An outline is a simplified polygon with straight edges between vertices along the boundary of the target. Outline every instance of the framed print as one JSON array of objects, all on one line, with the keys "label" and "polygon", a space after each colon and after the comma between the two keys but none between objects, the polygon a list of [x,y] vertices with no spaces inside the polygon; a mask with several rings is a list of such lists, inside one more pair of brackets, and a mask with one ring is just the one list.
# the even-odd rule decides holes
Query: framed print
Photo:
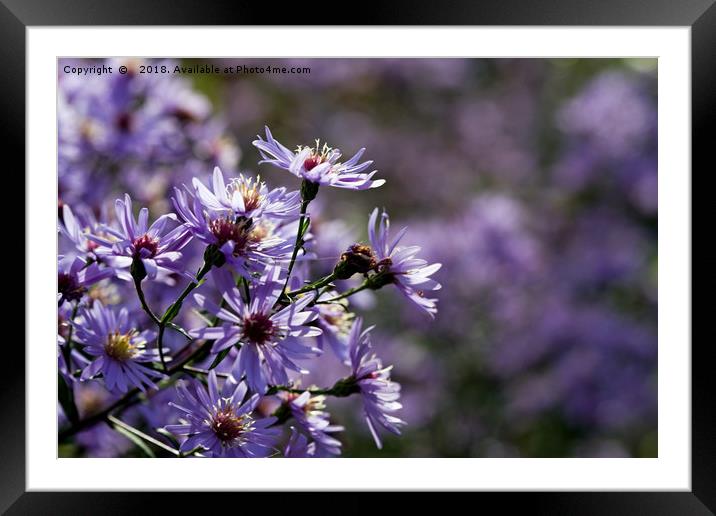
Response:
[{"label": "framed print", "polygon": [[[2,507],[12,514],[144,509],[148,495],[124,497],[119,491],[415,491],[529,492],[499,501],[511,506],[526,502],[535,512],[708,514],[715,507],[713,427],[704,347],[691,339],[691,168],[706,156],[706,129],[712,123],[716,9],[707,0],[670,8],[666,2],[545,2],[542,9],[457,3],[441,10],[414,5],[402,16],[380,7],[341,28],[321,12],[304,26],[265,26],[261,8],[225,4],[88,8],[82,2],[2,3],[4,137],[10,155],[25,145],[25,347],[13,346],[5,364]],[[192,496],[173,493],[160,503],[183,504]]]}]

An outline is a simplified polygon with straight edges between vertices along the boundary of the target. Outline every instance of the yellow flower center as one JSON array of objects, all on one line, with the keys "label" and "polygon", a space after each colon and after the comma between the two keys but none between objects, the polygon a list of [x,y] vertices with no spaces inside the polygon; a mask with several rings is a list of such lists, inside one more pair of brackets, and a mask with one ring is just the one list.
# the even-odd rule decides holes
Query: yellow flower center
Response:
[{"label": "yellow flower center", "polygon": [[251,178],[244,178],[243,176],[239,179],[234,179],[227,187],[227,192],[230,197],[237,194],[237,193],[242,196],[246,212],[247,211],[251,211],[259,207],[263,198],[260,193],[263,183],[260,182],[260,176],[254,180]]},{"label": "yellow flower center", "polygon": [[138,343],[132,343],[132,339],[138,334],[133,330],[125,334],[120,334],[117,332],[110,334],[105,345],[105,351],[110,358],[121,361],[126,361],[136,356],[138,349]]}]

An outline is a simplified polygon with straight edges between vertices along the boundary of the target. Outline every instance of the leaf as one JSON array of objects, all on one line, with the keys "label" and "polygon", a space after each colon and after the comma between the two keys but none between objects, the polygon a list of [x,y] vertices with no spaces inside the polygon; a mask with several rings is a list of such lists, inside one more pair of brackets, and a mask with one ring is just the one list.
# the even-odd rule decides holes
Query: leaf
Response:
[{"label": "leaf", "polygon": [[162,317],[161,322],[165,324],[173,320],[178,314],[183,302],[179,301],[174,303],[170,306]]},{"label": "leaf", "polygon": [[186,338],[190,340],[192,340],[192,338],[185,329],[181,327],[174,323],[170,322],[169,324],[168,322],[168,326],[181,334]]},{"label": "leaf", "polygon": [[66,416],[72,424],[76,424],[79,420],[79,416],[77,408],[75,404],[72,390],[67,384],[65,379],[58,373],[58,395],[59,401]]},{"label": "leaf", "polygon": [[209,370],[211,370],[217,367],[224,359],[229,353],[232,348],[233,347],[230,347],[225,349],[220,352],[219,353],[212,363],[209,368]]}]

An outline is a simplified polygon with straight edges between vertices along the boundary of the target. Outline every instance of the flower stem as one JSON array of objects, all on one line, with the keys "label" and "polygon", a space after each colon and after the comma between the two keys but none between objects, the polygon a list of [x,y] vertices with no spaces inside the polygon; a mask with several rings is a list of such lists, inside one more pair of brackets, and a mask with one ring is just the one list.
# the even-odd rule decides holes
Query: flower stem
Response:
[{"label": "flower stem", "polygon": [[[71,366],[71,349],[73,332],[74,328],[73,324],[69,324],[68,334],[65,345],[62,350],[65,363],[69,373]],[[70,323],[74,322],[78,311],[79,306],[79,302],[76,302],[73,308],[70,319]]]},{"label": "flower stem", "polygon": [[177,457],[181,455],[180,451],[173,448],[150,436],[130,425],[113,416],[109,415],[106,418],[113,427],[117,427],[159,448],[168,452]]},{"label": "flower stem", "polygon": [[308,284],[301,288],[290,292],[286,292],[285,296],[291,297],[315,290],[317,290],[325,286],[329,285],[332,281],[336,279],[335,273],[332,273],[320,279]]},{"label": "flower stem", "polygon": [[301,394],[308,391],[311,395],[328,395],[338,397],[346,397],[359,391],[355,378],[351,376],[340,379],[330,388],[312,389],[302,389],[284,385],[275,385],[268,388],[266,395],[273,395],[281,391],[296,394]]},{"label": "flower stem", "polygon": [[134,282],[137,294],[143,309],[148,315],[153,322],[158,325],[161,323],[159,319],[153,312],[147,303],[141,285],[142,280],[136,276],[134,278]]},{"label": "flower stem", "polygon": [[307,208],[311,201],[303,199],[301,203],[300,211],[300,215],[295,243],[288,269],[286,280],[282,291],[282,295],[286,292],[299,250],[303,245],[303,237],[307,229],[306,218]]},{"label": "flower stem", "polygon": [[[157,346],[161,363],[165,373],[169,372],[165,360],[163,346],[163,338],[166,326],[170,326],[180,328],[171,322],[178,314],[184,300],[201,282],[204,277],[212,267],[212,262],[206,260],[197,274],[195,280],[189,283],[175,301],[171,304],[162,317],[157,323],[158,327]],[[183,335],[187,333],[180,331]]]},{"label": "flower stem", "polygon": [[184,300],[194,289],[198,287],[205,275],[208,273],[212,266],[212,262],[205,262],[201,268],[197,273],[195,280],[189,283],[182,292],[174,303],[167,309],[160,322],[165,325],[175,318],[179,311]]},{"label": "flower stem", "polygon": [[[196,374],[207,375],[211,372],[209,370],[195,367],[191,366],[185,366],[181,369],[189,373]],[[227,373],[216,372],[217,377],[229,378],[231,375]]]},{"label": "flower stem", "polygon": [[327,304],[335,302],[341,300],[361,291],[369,287],[369,281],[367,280],[360,285],[350,289],[344,292],[339,295],[329,299],[321,301],[315,301],[315,304]]}]

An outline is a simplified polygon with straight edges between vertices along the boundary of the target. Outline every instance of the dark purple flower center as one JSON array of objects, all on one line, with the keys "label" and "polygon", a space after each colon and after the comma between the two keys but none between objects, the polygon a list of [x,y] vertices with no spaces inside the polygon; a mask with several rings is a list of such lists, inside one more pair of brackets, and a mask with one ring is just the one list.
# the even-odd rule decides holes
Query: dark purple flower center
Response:
[{"label": "dark purple flower center", "polygon": [[132,118],[130,113],[124,112],[117,116],[116,121],[116,125],[118,129],[122,132],[127,133],[132,129]]},{"label": "dark purple flower center", "polygon": [[58,273],[58,292],[63,295],[64,298],[69,301],[74,301],[79,300],[86,291],[86,288],[79,284],[75,276],[65,273]]},{"label": "dark purple flower center", "polygon": [[250,342],[257,344],[263,344],[272,339],[276,332],[276,328],[271,320],[267,315],[260,313],[252,314],[245,318],[243,324],[243,337]]},{"label": "dark purple flower center", "polygon": [[218,247],[222,247],[225,243],[230,241],[234,243],[233,255],[241,255],[251,239],[251,222],[247,219],[240,217],[235,220],[227,217],[220,217],[210,222],[209,229],[216,238]]},{"label": "dark purple flower center", "polygon": [[[140,236],[133,241],[134,253],[134,257],[140,257],[144,258],[149,257],[154,257],[156,254],[158,249],[159,239],[151,237],[147,234]],[[149,253],[149,255],[143,254],[141,252],[142,249],[146,249]]]},{"label": "dark purple flower center", "polygon": [[250,431],[251,420],[247,415],[237,416],[234,411],[233,407],[228,406],[219,410],[212,416],[210,424],[212,430],[223,445],[234,445],[241,437],[245,432]]},{"label": "dark purple flower center", "polygon": [[181,123],[185,124],[198,121],[198,120],[194,113],[182,107],[175,107],[171,114]]},{"label": "dark purple flower center", "polygon": [[312,170],[314,168],[320,164],[323,161],[321,157],[322,156],[314,155],[309,156],[304,162],[304,168],[308,171]]}]

